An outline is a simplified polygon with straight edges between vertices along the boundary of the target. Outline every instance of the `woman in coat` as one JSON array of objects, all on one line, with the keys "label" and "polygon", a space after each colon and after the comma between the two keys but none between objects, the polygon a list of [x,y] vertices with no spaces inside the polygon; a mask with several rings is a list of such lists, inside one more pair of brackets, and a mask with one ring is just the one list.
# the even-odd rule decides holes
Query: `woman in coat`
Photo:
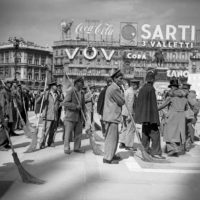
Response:
[{"label": "woman in coat", "polygon": [[168,106],[168,111],[166,115],[166,119],[164,129],[163,138],[166,143],[166,145],[168,156],[177,156],[180,151],[181,147],[185,142],[185,112],[187,105],[187,100],[185,97],[185,95],[182,90],[178,89],[179,85],[178,84],[178,80],[171,80],[169,86],[171,89],[168,96],[165,101],[158,109],[159,110],[160,110]]}]

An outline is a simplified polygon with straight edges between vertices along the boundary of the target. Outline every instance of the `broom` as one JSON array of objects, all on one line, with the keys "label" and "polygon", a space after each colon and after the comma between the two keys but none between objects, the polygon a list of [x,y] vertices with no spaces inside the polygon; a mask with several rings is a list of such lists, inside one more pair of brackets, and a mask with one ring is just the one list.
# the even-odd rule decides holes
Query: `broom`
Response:
[{"label": "broom", "polygon": [[22,97],[24,110],[26,115],[26,121],[25,125],[28,127],[31,132],[34,132],[34,128],[32,127],[28,117],[28,113],[25,105],[24,97]]},{"label": "broom", "polygon": [[20,113],[15,99],[13,99],[13,102],[19,116],[22,124],[25,135],[29,138],[31,138],[32,134],[31,132],[32,132],[29,125],[27,123],[26,125],[21,115],[21,113]]},{"label": "broom", "polygon": [[152,162],[154,160],[146,151],[142,143],[141,138],[139,131],[138,131],[134,120],[132,115],[129,110],[127,105],[125,101],[126,110],[127,108],[130,119],[131,117],[131,122],[133,126],[134,126],[136,130],[135,133],[136,131],[136,136],[137,136],[139,143],[140,141],[140,146],[139,148],[142,154],[143,160],[147,162]]},{"label": "broom", "polygon": [[[91,146],[94,154],[97,155],[103,155],[103,153],[100,149],[98,144],[95,143],[94,134],[93,136],[94,132],[93,134],[94,130],[93,126],[92,124],[89,132],[88,132],[90,143]],[[81,106],[79,99],[75,91],[73,86],[72,85],[73,92],[77,101],[80,106],[81,107]],[[84,113],[82,109],[82,107],[81,109],[81,113],[85,122],[86,122],[86,118]],[[68,74],[66,72],[67,79],[70,81]]]},{"label": "broom", "polygon": [[[44,99],[45,95],[43,95],[40,107],[38,120],[36,124],[36,128],[34,133],[32,135],[32,140],[28,148],[25,152],[26,153],[30,153],[35,151],[37,146],[37,137],[39,129],[39,125],[40,117],[42,110]],[[47,77],[46,75],[45,83],[44,92],[46,91],[47,85]]]},{"label": "broom", "polygon": [[16,165],[23,182],[26,183],[38,184],[42,184],[46,182],[45,181],[37,178],[33,176],[24,169],[19,159],[17,154],[14,149],[12,142],[9,136],[9,134],[6,128],[4,127],[5,132],[10,144],[12,152],[13,159],[15,164]]}]

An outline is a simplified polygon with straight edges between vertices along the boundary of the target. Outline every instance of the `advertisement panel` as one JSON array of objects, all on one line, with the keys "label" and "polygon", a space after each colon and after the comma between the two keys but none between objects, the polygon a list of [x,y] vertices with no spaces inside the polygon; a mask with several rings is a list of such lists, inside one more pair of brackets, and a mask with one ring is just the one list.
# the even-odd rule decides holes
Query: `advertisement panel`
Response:
[{"label": "advertisement panel", "polygon": [[133,22],[121,22],[120,25],[120,45],[125,46],[137,46],[138,38],[138,24]]}]

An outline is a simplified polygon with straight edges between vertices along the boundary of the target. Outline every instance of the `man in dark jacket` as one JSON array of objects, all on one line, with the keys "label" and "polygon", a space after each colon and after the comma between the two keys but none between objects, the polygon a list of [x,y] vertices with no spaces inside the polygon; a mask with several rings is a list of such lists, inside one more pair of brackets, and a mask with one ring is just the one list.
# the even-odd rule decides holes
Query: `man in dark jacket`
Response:
[{"label": "man in dark jacket", "polygon": [[[142,143],[147,152],[149,153],[154,157],[158,159],[164,159],[164,157],[162,157],[162,153],[160,141],[160,134],[158,128],[159,124],[160,126],[159,116],[156,97],[155,90],[156,89],[152,86],[155,80],[156,71],[151,69],[151,70],[147,71],[146,78],[146,82],[140,90],[138,96],[136,104],[135,119],[136,123],[142,124]],[[152,144],[150,149],[150,140]]]},{"label": "man in dark jacket", "polygon": [[107,81],[107,84],[101,92],[100,92],[97,103],[97,112],[101,117],[100,121],[102,128],[102,133],[105,137],[105,132],[106,132],[104,123],[102,117],[103,119],[103,114],[104,104],[106,91],[108,87],[112,84],[112,80],[113,79],[109,78],[105,81]]}]

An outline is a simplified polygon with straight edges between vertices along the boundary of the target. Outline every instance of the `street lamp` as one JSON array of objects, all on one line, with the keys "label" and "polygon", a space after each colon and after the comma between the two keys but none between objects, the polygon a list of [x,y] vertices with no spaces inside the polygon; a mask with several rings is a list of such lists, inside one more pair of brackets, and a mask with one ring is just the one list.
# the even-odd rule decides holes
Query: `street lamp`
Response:
[{"label": "street lamp", "polygon": [[14,59],[15,66],[14,67],[14,79],[16,82],[17,78],[16,79],[17,71],[16,73],[17,64],[18,60],[16,59],[18,58],[17,55],[18,50],[20,45],[20,43],[25,44],[25,42],[23,38],[21,38],[13,37],[15,38],[9,37],[8,41],[13,44],[14,50],[15,50]]}]

